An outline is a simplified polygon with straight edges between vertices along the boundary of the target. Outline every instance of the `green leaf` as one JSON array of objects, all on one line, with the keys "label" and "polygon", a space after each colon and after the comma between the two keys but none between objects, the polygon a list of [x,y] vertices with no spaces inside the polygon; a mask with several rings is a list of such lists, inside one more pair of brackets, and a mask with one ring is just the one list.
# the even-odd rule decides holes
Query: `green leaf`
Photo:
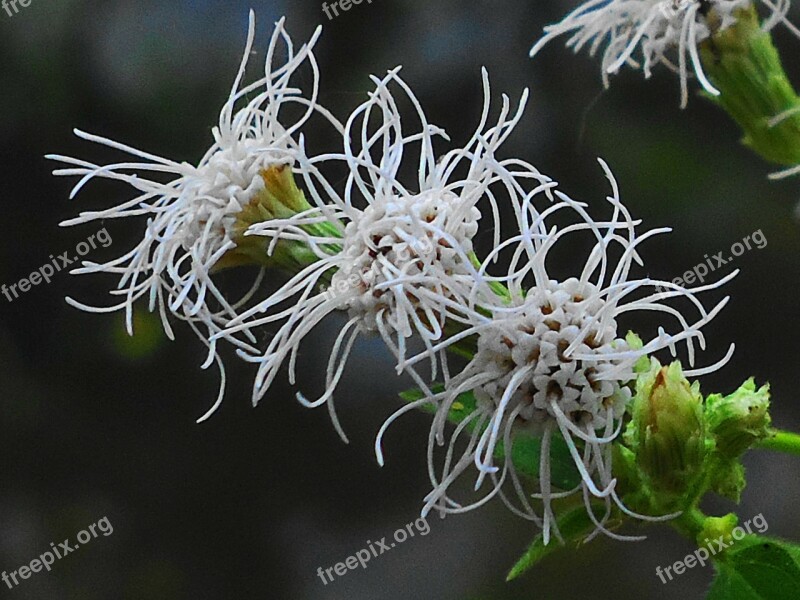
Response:
[{"label": "green leaf", "polygon": [[[560,435],[553,434],[551,441],[550,454],[551,484],[562,490],[573,489],[581,483],[581,477],[570,454],[568,447]],[[541,439],[529,433],[518,432],[513,439],[511,458],[518,472],[530,478],[538,481],[541,450]],[[496,455],[500,458],[505,458],[505,450],[502,444],[498,444]]]},{"label": "green leaf", "polygon": [[707,596],[707,600],[797,600],[800,589],[800,546],[772,538],[754,537],[736,543],[739,545],[725,552],[724,558],[717,563],[718,574]]},{"label": "green leaf", "polygon": [[[581,483],[581,478],[572,458],[567,445],[560,435],[553,434],[551,441],[550,456],[551,484],[562,490],[572,489]],[[541,451],[541,439],[534,434],[519,430],[514,433],[511,454],[511,459],[518,472],[538,482]],[[475,411],[477,403],[472,391],[459,396],[453,404],[447,419],[454,424],[460,423]],[[425,395],[421,390],[413,389],[399,394],[403,400],[409,403],[423,399]],[[496,448],[495,457],[503,460],[507,454],[501,441]],[[432,403],[420,407],[427,412],[435,413],[437,407]],[[440,393],[445,389],[441,384],[431,386],[431,392]]]},{"label": "green leaf", "polygon": [[559,530],[564,540],[564,545],[552,540],[545,546],[542,534],[537,535],[529,548],[511,569],[506,580],[510,581],[517,578],[545,557],[558,550],[567,547],[577,547],[585,536],[592,532],[595,527],[584,507],[581,506],[563,514],[557,521]]}]

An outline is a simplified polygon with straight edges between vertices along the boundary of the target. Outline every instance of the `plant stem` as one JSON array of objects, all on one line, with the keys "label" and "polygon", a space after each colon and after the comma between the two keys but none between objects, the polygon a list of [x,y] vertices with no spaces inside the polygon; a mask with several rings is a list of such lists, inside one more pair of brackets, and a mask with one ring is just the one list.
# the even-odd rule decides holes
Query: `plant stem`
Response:
[{"label": "plant stem", "polygon": [[800,434],[776,430],[774,435],[759,442],[754,447],[764,449],[791,454],[800,455]]},{"label": "plant stem", "polygon": [[694,506],[685,510],[678,518],[671,522],[673,528],[696,544],[698,536],[703,529],[707,516],[698,508]]},{"label": "plant stem", "polygon": [[719,32],[701,44],[701,56],[704,70],[721,95],[708,97],[729,114],[744,131],[743,143],[767,160],[784,167],[798,165],[800,161],[800,100],[783,69],[780,57],[769,32],[762,30],[755,7],[739,10],[736,24]]}]

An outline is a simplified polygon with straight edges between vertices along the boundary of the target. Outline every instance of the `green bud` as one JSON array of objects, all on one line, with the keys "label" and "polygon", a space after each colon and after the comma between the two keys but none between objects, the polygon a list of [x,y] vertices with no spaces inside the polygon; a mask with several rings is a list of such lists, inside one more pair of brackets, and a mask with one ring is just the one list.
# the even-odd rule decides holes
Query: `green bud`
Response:
[{"label": "green bud", "polygon": [[771,421],[769,413],[769,385],[757,389],[752,377],[732,394],[725,396],[714,394],[707,397],[705,414],[707,427],[715,439],[717,452],[724,457],[730,459],[738,458],[743,452],[757,442],[769,437]]},{"label": "green bud", "polygon": [[711,540],[716,540],[721,537],[726,544],[734,541],[732,537],[732,532],[738,524],[738,518],[734,513],[730,513],[722,517],[705,517],[702,528],[697,537],[697,543],[699,547],[707,546]]},{"label": "green bud", "polygon": [[655,359],[651,359],[651,365],[648,371],[639,375],[637,382],[637,392],[633,402],[633,419],[625,434],[625,440],[635,455],[637,465],[645,477],[652,491],[663,500],[672,500],[686,494],[702,474],[706,450],[702,400],[698,384],[691,385],[684,376],[679,362],[674,362],[668,367],[663,367]]}]

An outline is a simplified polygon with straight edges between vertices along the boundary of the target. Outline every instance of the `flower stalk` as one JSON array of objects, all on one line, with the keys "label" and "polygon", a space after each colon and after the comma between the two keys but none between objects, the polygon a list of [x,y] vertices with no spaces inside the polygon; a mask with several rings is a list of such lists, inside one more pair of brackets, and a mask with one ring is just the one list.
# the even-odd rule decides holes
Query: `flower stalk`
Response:
[{"label": "flower stalk", "polygon": [[706,94],[708,98],[725,110],[744,131],[743,143],[765,159],[782,166],[792,166],[800,163],[800,99],[789,81],[770,33],[761,26],[754,6],[738,11],[735,24],[717,33],[700,44],[700,55],[705,73],[719,91],[719,95]]},{"label": "flower stalk", "polygon": [[800,456],[800,434],[785,431],[775,430],[770,436],[756,443],[755,448],[763,449],[786,453]]}]

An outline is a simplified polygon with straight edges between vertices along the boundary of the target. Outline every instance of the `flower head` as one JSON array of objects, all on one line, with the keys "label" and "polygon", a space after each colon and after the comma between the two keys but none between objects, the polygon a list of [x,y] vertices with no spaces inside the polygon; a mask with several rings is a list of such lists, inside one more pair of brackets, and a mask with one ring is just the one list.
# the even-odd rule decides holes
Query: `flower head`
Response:
[{"label": "flower head", "polygon": [[[507,97],[496,125],[487,126],[489,107],[489,79],[484,71],[486,106],[474,137],[464,146],[436,158],[433,138],[446,138],[445,132],[429,123],[416,97],[394,69],[382,79],[373,78],[376,88],[367,100],[353,112],[346,124],[344,154],[326,156],[327,160],[345,163],[349,170],[341,197],[326,181],[307,178],[307,187],[317,206],[292,218],[265,222],[251,228],[249,234],[277,240],[298,239],[317,251],[319,260],[298,275],[270,297],[232,321],[228,330],[231,334],[279,320],[283,323],[264,353],[246,358],[260,364],[254,390],[254,403],[264,395],[284,362],[289,356],[290,380],[294,383],[294,360],[304,337],[317,323],[335,311],[346,312],[349,318],[336,341],[328,366],[325,392],[315,401],[297,398],[310,408],[326,404],[342,437],[331,399],[355,339],[362,333],[378,333],[398,357],[398,371],[405,369],[406,345],[412,339],[421,340],[429,350],[443,335],[448,322],[469,322],[468,296],[478,275],[473,260],[473,242],[481,215],[478,205],[484,202],[498,220],[497,198],[504,190],[514,203],[520,204],[520,178],[547,179],[521,161],[501,161],[493,155],[519,120],[525,96],[517,113],[511,113]],[[401,120],[398,103],[407,100],[415,107],[420,129],[408,132],[407,120]],[[307,224],[320,222],[339,223],[338,235],[315,236],[302,229]],[[401,181],[400,169],[416,165],[417,177],[412,187]],[[431,361],[435,373],[443,354],[431,353]],[[292,305],[281,311],[270,310],[287,300]]]},{"label": "flower head", "polygon": [[[577,52],[587,46],[592,57],[605,45],[602,57],[602,74],[604,85],[609,86],[609,75],[615,74],[625,65],[642,70],[648,79],[651,75],[653,66],[662,63],[679,73],[681,82],[682,108],[688,103],[688,78],[691,70],[705,90],[713,95],[719,95],[718,91],[705,75],[698,46],[710,37],[737,22],[737,11],[751,7],[754,0],[589,0],[558,23],[545,27],[545,34],[529,51],[532,58],[553,38],[566,34],[570,35],[566,45]],[[769,30],[781,21],[796,33],[797,29],[786,20],[790,0],[761,0],[772,13],[763,23],[763,29]]]},{"label": "flower head", "polygon": [[[111,273],[120,277],[110,294],[123,300],[110,307],[92,307],[68,298],[69,303],[88,312],[125,311],[128,331],[133,334],[133,307],[138,299],[146,299],[152,312],[158,308],[166,334],[173,337],[168,315],[186,321],[210,350],[204,368],[216,361],[222,376],[219,398],[205,418],[219,406],[224,388],[224,369],[216,351],[216,342],[208,338],[237,314],[238,307],[249,295],[237,302],[228,301],[212,280],[212,272],[230,265],[248,262],[243,228],[259,206],[268,212],[280,190],[268,189],[273,170],[295,165],[305,149],[297,131],[316,112],[338,125],[317,103],[318,71],[312,50],[321,31],[317,30],[309,42],[295,51],[281,19],[275,28],[267,51],[264,75],[247,85],[243,81],[255,35],[255,19],[251,11],[246,49],[229,96],[221,111],[219,124],[212,129],[214,142],[196,166],[163,158],[105,138],[75,130],[78,137],[130,155],[134,159],[104,166],[56,154],[48,157],[71,166],[56,170],[53,174],[81,177],[71,194],[72,198],[92,179],[101,178],[124,182],[134,190],[133,197],[109,209],[87,212],[62,224],[73,225],[99,220],[135,217],[146,217],[142,240],[126,254],[105,263],[84,262],[74,273]],[[306,63],[314,73],[313,88],[308,97],[290,84],[294,74]],[[287,105],[301,106],[299,118],[291,120],[283,116]],[[305,200],[283,197],[287,209],[301,210]],[[248,340],[230,339],[241,348],[252,349],[253,336]],[[282,44],[286,49],[286,60],[277,65]],[[261,279],[254,281],[253,292]]]},{"label": "flower head", "polygon": [[[445,383],[444,390],[403,407],[384,424],[375,447],[380,454],[381,435],[397,416],[422,404],[434,402],[437,408],[429,443],[429,469],[434,488],[427,498],[424,513],[434,508],[444,513],[465,511],[500,493],[505,482],[511,480],[521,506],[514,511],[542,524],[546,541],[552,532],[559,535],[552,506],[553,499],[580,492],[597,530],[613,535],[604,526],[614,505],[627,514],[647,519],[628,510],[617,495],[611,466],[612,443],[618,436],[629,402],[638,364],[643,357],[667,348],[674,353],[678,342],[686,346],[690,365],[695,363],[695,345],[706,346],[701,329],[727,304],[727,297],[708,311],[695,295],[726,283],[735,273],[714,284],[690,290],[669,282],[631,276],[634,263],[643,263],[638,253],[641,242],[668,229],[637,233],[638,224],[620,201],[614,179],[603,162],[614,193],[607,199],[612,209],[611,219],[596,221],[586,212],[586,205],[555,191],[558,201],[540,212],[531,206],[534,195],[528,196],[520,214],[520,234],[501,243],[482,265],[471,295],[475,318],[465,334],[477,336],[477,352],[464,369]],[[534,512],[510,459],[497,466],[499,452],[507,456],[516,432],[522,430],[541,435],[539,490],[532,495],[544,503],[543,519]],[[574,276],[559,281],[548,272],[548,256],[565,236],[572,234],[588,234],[594,242],[583,268]],[[554,491],[551,484],[550,447],[556,436],[563,438],[582,480],[577,489]],[[659,325],[657,334],[645,341],[623,333],[619,321],[634,310],[667,316],[675,322],[670,331]],[[454,404],[466,393],[474,394],[477,409],[452,433],[443,467],[439,472],[434,462],[435,444],[446,444],[445,425]],[[489,476],[493,483],[488,493],[466,508],[448,496],[450,485],[473,464],[477,470],[476,491]],[[496,278],[486,272],[497,253],[510,253],[509,272]],[[683,297],[699,315],[692,323],[669,301]],[[718,364],[687,373],[695,376],[714,370],[729,360],[734,346]],[[458,437],[469,432],[469,441],[459,457],[455,452]],[[547,223],[567,214],[574,222],[561,228]],[[428,352],[439,351],[454,341],[448,338]],[[594,516],[598,501],[605,506],[605,516]],[[409,360],[409,366],[425,358],[425,351]],[[497,293],[497,283],[505,287],[505,293]]]}]

